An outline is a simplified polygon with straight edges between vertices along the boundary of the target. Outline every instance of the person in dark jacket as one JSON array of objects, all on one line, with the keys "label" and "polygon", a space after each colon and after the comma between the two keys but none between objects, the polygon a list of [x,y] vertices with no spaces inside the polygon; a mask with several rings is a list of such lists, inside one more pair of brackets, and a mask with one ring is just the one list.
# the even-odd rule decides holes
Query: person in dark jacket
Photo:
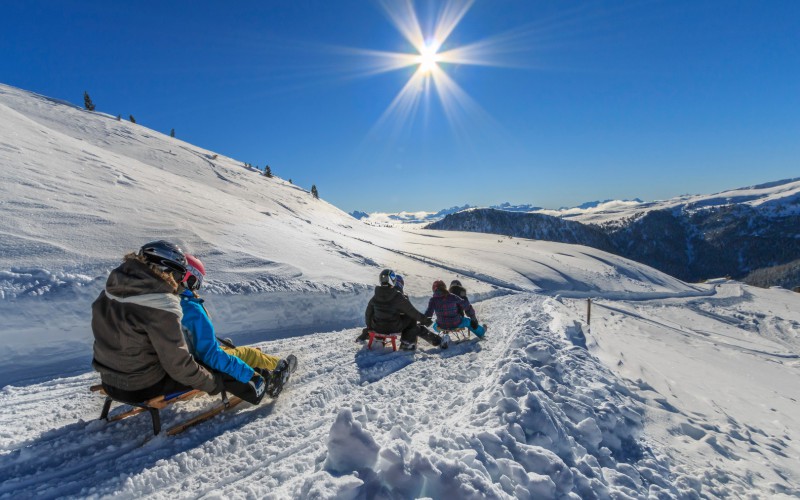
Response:
[{"label": "person in dark jacket", "polygon": [[465,289],[459,280],[452,280],[448,291],[462,299],[464,312],[465,315],[470,318],[470,322],[469,329],[479,337],[483,337],[486,330],[486,325],[480,325],[478,321],[474,307],[471,304],[469,300]]},{"label": "person in dark jacket", "polygon": [[94,338],[92,366],[100,373],[103,388],[109,396],[122,401],[139,403],[158,396],[195,388],[213,395],[227,389],[249,401],[260,400],[266,390],[263,378],[257,374],[246,384],[240,384],[247,393],[240,393],[227,386],[225,378],[201,365],[191,355],[181,328],[182,311],[179,296],[180,284],[186,272],[186,260],[183,252],[177,245],[161,240],[142,245],[137,254],[126,254],[122,264],[110,273],[105,288],[92,305],[92,329]]},{"label": "person in dark jacket", "polygon": [[401,349],[408,350],[415,350],[418,336],[435,346],[447,347],[447,343],[439,336],[428,330],[424,327],[432,324],[431,320],[420,313],[411,303],[401,290],[396,287],[396,275],[393,271],[386,269],[380,273],[380,286],[376,286],[373,298],[369,301],[365,313],[366,331],[372,330],[381,334],[401,333]]},{"label": "person in dark jacket", "polygon": [[471,328],[471,318],[465,317],[467,306],[472,307],[466,302],[455,294],[449,292],[445,283],[441,280],[436,280],[432,286],[433,295],[424,314],[430,319],[436,313],[436,321],[433,326],[435,331],[450,330],[461,328],[468,328],[477,336],[482,338],[485,333],[485,327],[478,325],[477,328]]}]

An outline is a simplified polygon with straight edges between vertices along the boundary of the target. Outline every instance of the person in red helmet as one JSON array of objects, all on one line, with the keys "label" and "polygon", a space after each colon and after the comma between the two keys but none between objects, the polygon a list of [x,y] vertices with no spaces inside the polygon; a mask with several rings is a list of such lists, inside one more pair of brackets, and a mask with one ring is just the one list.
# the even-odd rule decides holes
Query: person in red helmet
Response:
[{"label": "person in red helmet", "polygon": [[482,338],[486,332],[487,326],[479,324],[475,310],[468,298],[466,289],[459,280],[452,280],[448,291],[453,294],[461,298],[465,302],[463,304],[465,315],[470,318],[469,329],[477,336]]},{"label": "person in red helmet", "polygon": [[443,280],[436,280],[432,285],[433,296],[430,298],[428,306],[424,314],[430,319],[436,313],[436,321],[433,326],[434,330],[438,332],[442,330],[451,330],[459,328],[468,328],[477,336],[482,338],[485,333],[485,327],[480,325],[473,329],[471,318],[465,316],[467,306],[472,307],[466,302],[455,294],[449,292],[447,286]]},{"label": "person in red helmet", "polygon": [[[197,292],[203,284],[206,272],[203,263],[194,255],[186,254],[186,271],[181,282],[184,290],[180,293],[183,316],[181,321],[190,351],[195,358],[207,367],[232,377],[244,388],[253,377],[260,376],[266,380],[266,393],[275,398],[282,390],[297,365],[297,358],[291,354],[284,359],[263,353],[260,349],[247,346],[236,347],[227,341],[225,346],[219,343],[209,315],[203,304],[204,300],[199,297]],[[228,380],[227,386],[236,384]]]}]

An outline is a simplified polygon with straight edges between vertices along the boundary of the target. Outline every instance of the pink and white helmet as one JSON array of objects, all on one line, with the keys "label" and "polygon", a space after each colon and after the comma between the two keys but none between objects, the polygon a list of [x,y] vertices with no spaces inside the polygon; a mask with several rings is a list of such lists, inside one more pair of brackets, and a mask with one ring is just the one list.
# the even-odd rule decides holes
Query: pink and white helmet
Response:
[{"label": "pink and white helmet", "polygon": [[196,257],[188,253],[185,254],[186,260],[186,272],[182,281],[188,290],[196,290],[200,288],[203,282],[205,274],[205,268],[202,262]]}]

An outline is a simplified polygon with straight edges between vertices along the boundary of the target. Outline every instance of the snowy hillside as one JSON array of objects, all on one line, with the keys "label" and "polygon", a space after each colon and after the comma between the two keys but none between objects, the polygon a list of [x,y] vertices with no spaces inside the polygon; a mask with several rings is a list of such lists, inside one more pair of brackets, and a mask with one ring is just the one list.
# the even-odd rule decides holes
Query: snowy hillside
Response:
[{"label": "snowy hillside", "polygon": [[[88,331],[89,306],[101,289],[107,274],[125,254],[156,238],[175,240],[203,259],[209,272],[207,292],[219,296],[208,303],[219,331],[238,340],[256,340],[268,332],[284,336],[356,325],[363,321],[363,310],[380,269],[390,266],[405,275],[410,293],[423,308],[433,280],[459,274],[478,298],[524,290],[573,290],[584,293],[604,289],[598,277],[619,274],[626,261],[587,249],[529,243],[511,248],[494,237],[401,231],[367,226],[298,187],[277,178],[267,179],[238,162],[137,125],[0,85],[0,200],[2,211],[0,266],[0,308],[5,326],[0,332],[0,359],[9,360],[0,367],[0,383],[32,377],[29,373],[74,373],[87,367],[92,334]],[[624,290],[664,292],[694,289],[646,269],[640,281],[631,282]],[[594,260],[592,266],[574,265],[585,252]],[[58,362],[29,354],[46,348]],[[492,262],[497,266],[488,275],[483,268]]]},{"label": "snowy hillside", "polygon": [[[800,495],[800,403],[800,295],[782,290],[760,290],[729,281],[692,286],[640,264],[589,247],[467,233],[367,225],[282,179],[268,179],[232,160],[145,128],[6,86],[0,86],[0,463],[0,497],[138,497],[411,498],[610,498],[787,497]],[[91,369],[90,305],[122,255],[155,238],[175,239],[205,261],[209,278],[205,296],[219,334],[278,354],[297,353],[301,366],[281,397],[256,407],[244,404],[176,437],[152,437],[146,415],[110,424],[96,420],[103,400],[87,388],[100,379]],[[433,280],[461,278],[489,330],[486,341],[459,344],[445,351],[423,345],[417,353],[370,351],[352,341],[363,324],[363,311],[380,270],[388,266],[403,274],[413,302],[423,309]],[[210,405],[211,398],[198,398],[163,411],[165,426]],[[587,298],[593,298],[591,326],[587,324]]]}]

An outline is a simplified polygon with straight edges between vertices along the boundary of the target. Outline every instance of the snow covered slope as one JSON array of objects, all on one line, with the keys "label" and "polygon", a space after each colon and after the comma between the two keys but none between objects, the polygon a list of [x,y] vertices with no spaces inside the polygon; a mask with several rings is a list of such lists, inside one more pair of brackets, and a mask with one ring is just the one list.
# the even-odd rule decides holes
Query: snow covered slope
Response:
[{"label": "snow covered slope", "polygon": [[[241,342],[261,339],[268,333],[285,336],[357,325],[363,321],[363,308],[382,268],[390,267],[405,275],[410,293],[423,308],[433,280],[463,277],[474,295],[485,297],[517,290],[571,291],[585,293],[606,288],[605,276],[617,274],[622,280],[618,291],[667,294],[704,292],[639,265],[636,280],[626,277],[628,261],[589,249],[529,242],[513,246],[490,236],[397,230],[371,227],[355,220],[337,208],[276,177],[269,179],[235,161],[137,125],[6,86],[0,86],[0,312],[3,318],[0,339],[0,384],[47,374],[77,373],[87,368],[91,343],[89,324],[90,304],[101,290],[108,272],[128,253],[148,241],[163,238],[176,241],[203,260],[209,273],[206,293],[219,296],[208,302],[219,332]],[[588,267],[580,260],[584,254],[591,256]]]},{"label": "snow covered slope", "polygon": [[[735,283],[686,284],[648,267],[587,247],[476,234],[366,225],[282,179],[267,179],[237,162],[142,127],[0,85],[0,400],[0,497],[137,497],[411,498],[611,498],[786,497],[800,495],[800,405],[796,399],[800,380],[800,295],[780,290],[759,290]],[[140,416],[112,424],[96,421],[103,399],[87,390],[99,377],[90,371],[89,309],[111,267],[145,241],[162,237],[179,241],[205,261],[210,276],[205,296],[219,333],[278,354],[298,353],[301,367],[280,399],[254,407],[245,404],[175,438],[151,438],[148,417]],[[462,279],[490,331],[486,341],[460,344],[444,351],[423,345],[417,354],[368,351],[354,342],[372,286],[384,266],[403,273],[414,303],[423,308],[433,279]],[[212,404],[210,398],[198,398],[163,411],[165,426]],[[591,327],[585,323],[588,297],[593,298]]]}]

